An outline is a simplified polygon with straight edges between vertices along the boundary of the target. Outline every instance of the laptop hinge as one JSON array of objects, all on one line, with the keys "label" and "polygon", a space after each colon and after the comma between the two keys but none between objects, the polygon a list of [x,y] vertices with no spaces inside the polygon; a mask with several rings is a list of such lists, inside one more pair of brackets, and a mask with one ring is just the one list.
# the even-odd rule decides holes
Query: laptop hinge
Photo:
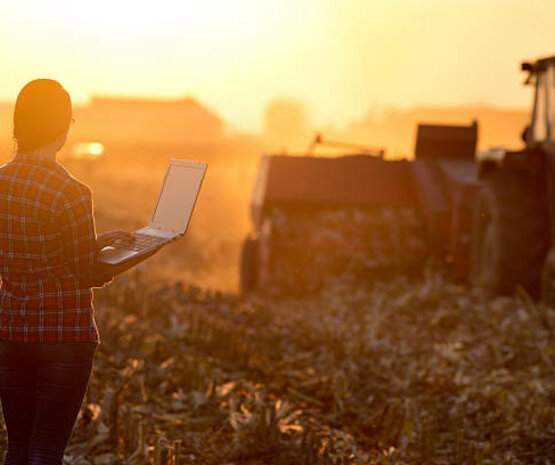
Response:
[{"label": "laptop hinge", "polygon": [[148,226],[138,230],[134,232],[137,234],[142,234],[160,237],[164,237],[169,239],[174,238],[180,236],[180,233],[173,231],[154,228]]}]

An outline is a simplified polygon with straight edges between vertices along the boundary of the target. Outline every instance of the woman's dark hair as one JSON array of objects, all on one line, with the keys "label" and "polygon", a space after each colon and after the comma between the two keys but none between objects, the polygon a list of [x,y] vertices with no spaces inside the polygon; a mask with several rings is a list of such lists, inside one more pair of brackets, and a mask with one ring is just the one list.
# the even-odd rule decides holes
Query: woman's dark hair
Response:
[{"label": "woman's dark hair", "polygon": [[23,87],[17,98],[14,113],[14,137],[17,141],[19,151],[24,152],[31,151],[48,144],[59,138],[68,128],[72,118],[71,99],[67,91],[56,81],[48,79],[38,79],[30,82]]}]

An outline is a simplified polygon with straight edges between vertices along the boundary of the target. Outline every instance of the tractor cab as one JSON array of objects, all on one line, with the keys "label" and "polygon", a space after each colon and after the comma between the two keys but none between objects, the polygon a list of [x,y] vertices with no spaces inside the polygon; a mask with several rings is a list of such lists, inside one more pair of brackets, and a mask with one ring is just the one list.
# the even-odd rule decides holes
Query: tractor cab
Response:
[{"label": "tractor cab", "polygon": [[494,293],[512,293],[519,288],[523,288],[535,297],[546,296],[546,289],[553,287],[553,295],[555,299],[555,287],[547,283],[555,280],[547,277],[551,274],[555,277],[555,252],[549,254],[554,260],[548,259],[548,253],[555,243],[555,199],[553,195],[555,191],[555,56],[521,64],[521,69],[528,73],[524,84],[536,86],[530,122],[523,132],[524,147],[520,150],[491,149],[477,153],[478,173],[483,185],[479,198],[475,220],[473,243],[473,279],[476,284]]},{"label": "tractor cab", "polygon": [[550,144],[555,143],[555,56],[548,58],[539,60],[534,63],[526,62],[522,63],[522,70],[529,73],[525,83],[527,85],[535,85],[535,93],[533,109],[531,121],[529,128],[526,132],[525,142],[530,146],[535,146],[539,144]]}]

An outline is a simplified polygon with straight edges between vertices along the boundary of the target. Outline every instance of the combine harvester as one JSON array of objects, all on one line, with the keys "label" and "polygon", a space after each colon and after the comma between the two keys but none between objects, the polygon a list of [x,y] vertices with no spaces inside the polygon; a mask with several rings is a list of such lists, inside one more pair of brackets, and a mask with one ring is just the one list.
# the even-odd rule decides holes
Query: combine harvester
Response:
[{"label": "combine harvester", "polygon": [[[418,125],[414,160],[389,161],[383,159],[383,151],[333,158],[302,156],[267,155],[262,157],[251,205],[254,233],[244,241],[241,268],[241,286],[243,294],[275,285],[275,263],[288,254],[298,256],[299,265],[313,245],[309,237],[302,241],[290,241],[280,233],[281,223],[275,221],[287,214],[296,221],[317,211],[355,207],[365,209],[409,208],[423,218],[425,246],[417,251],[417,259],[433,256],[449,265],[455,279],[469,281],[495,294],[513,294],[519,287],[551,304],[555,304],[555,56],[521,64],[523,70],[529,74],[524,84],[536,86],[531,119],[523,134],[525,147],[518,151],[497,148],[476,153],[477,123],[468,126]],[[343,248],[355,258],[358,249],[343,236],[340,241],[328,242],[320,254]],[[403,247],[401,254],[413,252],[410,247]],[[317,136],[315,145],[323,143]]]},{"label": "combine harvester", "polygon": [[[251,204],[254,232],[243,244],[241,279],[242,293],[248,293],[260,288],[268,289],[275,283],[275,263],[285,256],[297,256],[302,267],[303,254],[316,246],[312,239],[293,240],[281,231],[283,215],[293,218],[292,222],[301,222],[303,216],[312,217],[320,211],[356,208],[364,212],[378,212],[387,209],[385,218],[391,218],[393,212],[412,210],[425,220],[426,249],[416,247],[420,259],[431,254],[453,265],[453,273],[459,278],[467,278],[470,268],[470,252],[473,209],[479,193],[480,184],[477,178],[474,159],[478,128],[475,122],[469,126],[418,125],[414,160],[384,160],[382,150],[361,148],[347,144],[326,142],[318,135],[309,152],[317,145],[329,145],[356,150],[357,154],[332,158],[311,156],[265,155],[261,160]],[[355,255],[358,248],[343,236],[340,240],[317,241],[318,254],[333,254],[335,250],[346,249]],[[404,255],[417,251],[405,246],[400,250],[380,250],[386,254],[392,252]],[[386,248],[395,249],[397,244],[389,242]],[[394,231],[387,230],[382,233],[394,235]],[[344,221],[353,220],[348,216]]]}]

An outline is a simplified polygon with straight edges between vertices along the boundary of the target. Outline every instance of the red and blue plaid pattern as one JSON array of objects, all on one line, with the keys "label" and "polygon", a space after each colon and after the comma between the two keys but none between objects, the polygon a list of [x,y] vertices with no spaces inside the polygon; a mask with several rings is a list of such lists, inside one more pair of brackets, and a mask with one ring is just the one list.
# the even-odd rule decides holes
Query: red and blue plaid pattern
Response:
[{"label": "red and blue plaid pattern", "polygon": [[92,287],[99,284],[94,275],[98,257],[95,227],[92,209],[92,196],[89,188],[75,179],[51,157],[34,154],[17,154],[12,161],[0,167],[0,276],[2,280],[0,287],[0,339],[29,342],[71,342],[100,341],[94,316]]}]

